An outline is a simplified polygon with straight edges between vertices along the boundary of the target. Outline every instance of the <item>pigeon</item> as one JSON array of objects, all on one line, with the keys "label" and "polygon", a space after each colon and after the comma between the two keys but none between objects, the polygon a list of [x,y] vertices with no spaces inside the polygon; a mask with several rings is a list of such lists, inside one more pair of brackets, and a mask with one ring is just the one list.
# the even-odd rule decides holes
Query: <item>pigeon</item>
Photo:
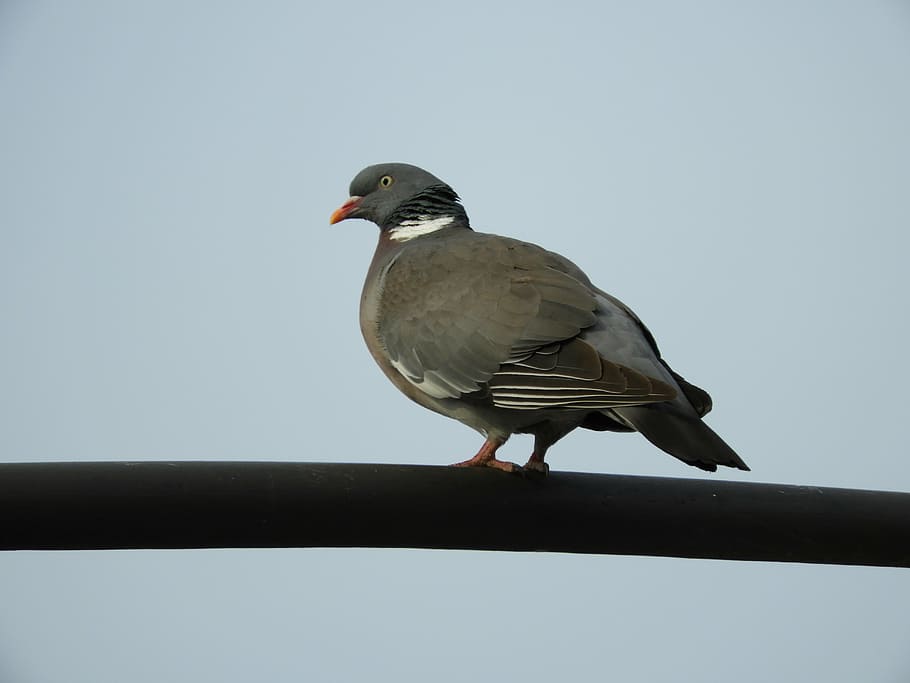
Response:
[{"label": "pigeon", "polygon": [[[715,472],[718,464],[749,471],[741,457],[701,420],[712,407],[710,394],[679,376],[661,356],[653,335],[633,311],[620,300],[596,287],[580,268],[561,255],[517,239],[474,231],[458,195],[448,184],[419,167],[402,163],[386,163],[365,167],[350,183],[350,197],[330,216],[330,224],[354,218],[369,220],[380,228],[379,241],[367,273],[360,304],[360,327],[369,351],[387,377],[403,393],[421,406],[459,421],[481,433],[486,440],[475,456],[454,465],[497,468],[502,471],[547,473],[546,453],[553,444],[578,427],[599,431],[638,432],[663,451],[692,466]],[[533,452],[524,467],[496,458],[498,449],[515,433],[534,435]]]}]

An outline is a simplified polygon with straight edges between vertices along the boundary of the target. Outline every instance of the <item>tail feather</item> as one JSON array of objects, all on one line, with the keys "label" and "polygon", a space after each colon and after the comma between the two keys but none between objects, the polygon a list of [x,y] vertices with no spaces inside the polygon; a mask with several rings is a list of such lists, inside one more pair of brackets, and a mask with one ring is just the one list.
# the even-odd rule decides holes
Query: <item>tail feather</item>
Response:
[{"label": "tail feather", "polygon": [[730,446],[696,415],[687,415],[671,404],[652,404],[654,405],[614,408],[613,411],[626,421],[656,446],[686,463],[708,471],[716,471],[718,464],[747,471],[750,469]]}]

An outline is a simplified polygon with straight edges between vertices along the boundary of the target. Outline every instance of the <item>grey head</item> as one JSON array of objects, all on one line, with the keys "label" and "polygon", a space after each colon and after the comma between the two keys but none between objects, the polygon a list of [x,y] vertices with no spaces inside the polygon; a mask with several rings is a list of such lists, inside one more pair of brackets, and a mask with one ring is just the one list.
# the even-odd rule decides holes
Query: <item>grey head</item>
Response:
[{"label": "grey head", "polygon": [[468,228],[468,217],[455,192],[448,184],[426,171],[416,166],[403,163],[384,163],[367,167],[357,174],[350,184],[350,198],[331,215],[330,223],[334,224],[349,218],[362,218],[375,223],[383,230],[395,227],[405,221],[425,221],[451,215],[454,223]]}]

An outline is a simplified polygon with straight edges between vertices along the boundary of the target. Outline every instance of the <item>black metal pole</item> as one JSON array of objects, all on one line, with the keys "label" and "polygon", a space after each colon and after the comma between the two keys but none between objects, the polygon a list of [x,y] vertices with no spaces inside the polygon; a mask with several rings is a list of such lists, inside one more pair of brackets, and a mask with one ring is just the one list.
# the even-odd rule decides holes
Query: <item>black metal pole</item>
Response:
[{"label": "black metal pole", "polygon": [[111,462],[103,463],[25,463],[0,465],[0,549],[111,549],[247,547],[395,547],[567,552],[910,567],[910,494],[900,493],[722,481],[563,473],[552,473],[546,478],[525,478],[485,469],[387,465],[241,462]]}]

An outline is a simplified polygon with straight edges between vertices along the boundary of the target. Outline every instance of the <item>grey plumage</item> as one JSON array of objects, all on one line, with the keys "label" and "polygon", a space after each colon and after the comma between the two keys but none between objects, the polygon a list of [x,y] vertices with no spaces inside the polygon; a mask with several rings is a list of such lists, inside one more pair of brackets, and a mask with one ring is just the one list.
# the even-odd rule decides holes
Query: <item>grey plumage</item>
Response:
[{"label": "grey plumage", "polygon": [[593,285],[579,268],[561,256],[520,240],[472,231],[465,211],[451,187],[422,169],[404,164],[383,164],[366,168],[351,182],[351,199],[333,214],[331,222],[357,217],[375,222],[382,229],[361,300],[361,327],[369,349],[387,376],[408,396],[425,407],[459,420],[483,433],[487,440],[478,455],[462,464],[517,469],[495,458],[496,449],[513,433],[534,433],[535,447],[527,468],[545,471],[544,456],[551,445],[576,427],[616,431],[639,431],[656,446],[691,465],[714,471],[718,465],[749,469],[736,453],[700,419],[711,409],[710,395],[686,381],[662,360],[652,334],[628,307]]}]

